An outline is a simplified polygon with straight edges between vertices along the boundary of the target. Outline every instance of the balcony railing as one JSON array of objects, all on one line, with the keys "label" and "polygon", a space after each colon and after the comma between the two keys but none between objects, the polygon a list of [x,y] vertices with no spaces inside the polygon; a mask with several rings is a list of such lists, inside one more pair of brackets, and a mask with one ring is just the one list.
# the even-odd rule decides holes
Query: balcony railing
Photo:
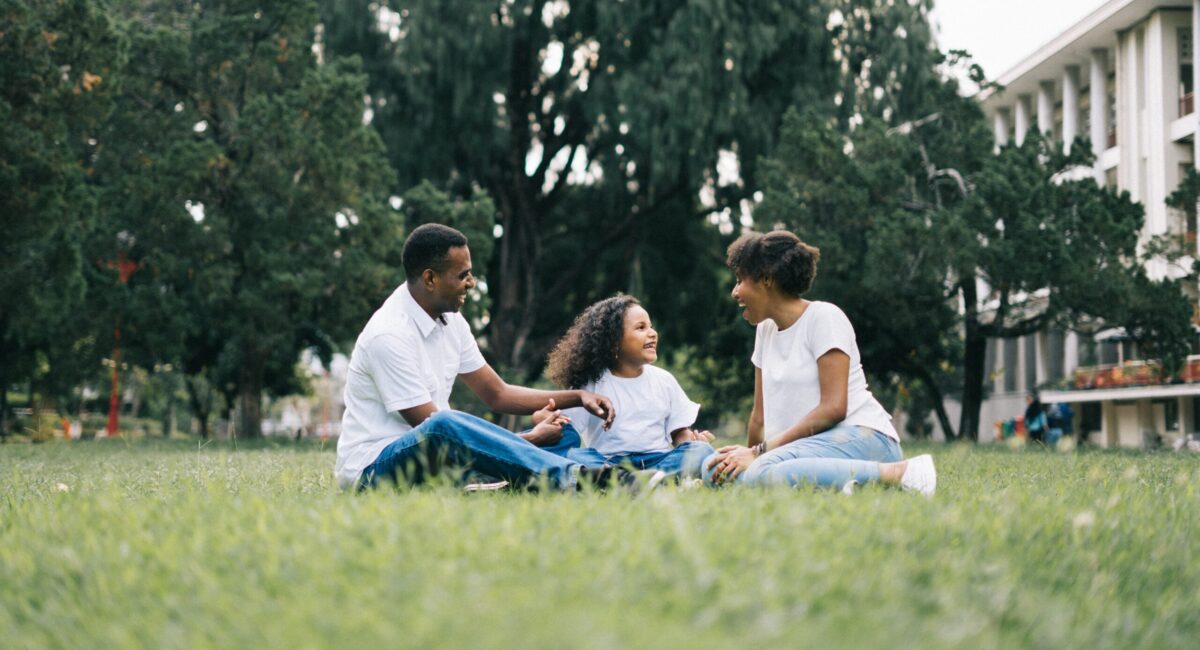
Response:
[{"label": "balcony railing", "polygon": [[1189,115],[1194,112],[1194,99],[1195,93],[1191,92],[1180,97],[1179,102],[1179,117],[1183,117]]},{"label": "balcony railing", "polygon": [[1073,388],[1077,390],[1117,388],[1183,383],[1200,383],[1200,356],[1190,356],[1182,370],[1174,377],[1165,376],[1160,363],[1156,361],[1130,361],[1122,364],[1097,366],[1078,368],[1074,374]]}]

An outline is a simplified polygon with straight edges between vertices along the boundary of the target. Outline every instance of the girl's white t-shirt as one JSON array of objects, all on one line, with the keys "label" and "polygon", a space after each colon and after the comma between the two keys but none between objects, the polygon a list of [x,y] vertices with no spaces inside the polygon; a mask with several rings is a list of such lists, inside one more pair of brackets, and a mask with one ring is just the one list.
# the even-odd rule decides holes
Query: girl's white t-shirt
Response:
[{"label": "girl's white t-shirt", "polygon": [[863,426],[881,432],[898,441],[899,437],[886,410],[869,392],[853,327],[843,311],[831,303],[813,300],[798,320],[782,332],[773,320],[768,319],[758,324],[752,362],[762,371],[762,382],[765,436],[770,437],[784,432],[817,407],[820,401],[820,388],[817,359],[830,350],[839,349],[850,357],[846,416],[840,424]]},{"label": "girl's white t-shirt", "polygon": [[641,375],[634,378],[615,377],[608,369],[595,381],[581,388],[608,397],[617,412],[612,425],[606,432],[603,427],[603,420],[580,407],[563,410],[582,437],[583,444],[593,448],[605,456],[669,451],[673,448],[670,435],[675,430],[690,426],[695,422],[700,406],[688,398],[675,378],[668,371],[646,364]]}]

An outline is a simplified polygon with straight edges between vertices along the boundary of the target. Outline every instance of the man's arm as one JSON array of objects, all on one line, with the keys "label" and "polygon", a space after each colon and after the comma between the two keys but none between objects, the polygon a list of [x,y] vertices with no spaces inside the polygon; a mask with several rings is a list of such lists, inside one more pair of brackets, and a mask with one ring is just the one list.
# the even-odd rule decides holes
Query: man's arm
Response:
[{"label": "man's arm", "polygon": [[433,413],[437,411],[436,407],[431,401],[427,403],[398,411],[408,424],[413,427],[417,427],[427,419]]},{"label": "man's arm", "polygon": [[610,426],[615,415],[612,403],[605,397],[581,390],[569,390],[549,391],[511,385],[504,382],[489,364],[484,364],[480,369],[460,375],[469,388],[492,409],[498,412],[521,415],[530,414],[547,405],[549,400],[553,400],[561,408],[583,407],[591,413],[604,420],[606,429]]}]

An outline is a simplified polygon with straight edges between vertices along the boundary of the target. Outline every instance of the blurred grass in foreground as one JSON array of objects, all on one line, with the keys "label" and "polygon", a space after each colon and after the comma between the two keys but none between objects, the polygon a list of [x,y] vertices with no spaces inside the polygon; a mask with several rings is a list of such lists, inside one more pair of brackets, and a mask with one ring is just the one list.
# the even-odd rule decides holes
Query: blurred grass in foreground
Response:
[{"label": "blurred grass in foreground", "polygon": [[891,490],[867,489],[852,497],[811,491],[661,491],[649,495],[467,494],[446,487],[353,496],[337,492],[331,476],[333,449],[312,446],[200,447],[183,441],[116,441],[0,447],[0,636],[6,647],[318,647],[366,645],[472,647],[708,647],[738,643],[775,646],[1188,647],[1200,636],[1200,497],[1200,458],[1175,454],[1013,452],[997,448],[933,447],[942,482],[933,501]]}]

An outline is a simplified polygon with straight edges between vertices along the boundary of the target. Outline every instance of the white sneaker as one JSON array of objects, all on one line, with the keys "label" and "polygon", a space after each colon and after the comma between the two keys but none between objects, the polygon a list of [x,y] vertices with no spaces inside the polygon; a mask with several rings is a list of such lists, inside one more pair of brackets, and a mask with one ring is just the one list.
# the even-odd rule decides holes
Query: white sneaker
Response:
[{"label": "white sneaker", "polygon": [[647,482],[646,487],[647,491],[656,489],[662,485],[671,476],[663,471],[659,470],[652,475]]},{"label": "white sneaker", "polygon": [[854,495],[856,491],[859,484],[858,481],[852,479],[843,485],[841,489],[841,493],[845,495],[850,496]]},{"label": "white sneaker", "polygon": [[463,490],[467,492],[478,492],[502,490],[508,487],[509,485],[508,481],[495,481],[497,482],[474,483],[468,484],[463,487]]},{"label": "white sneaker", "polygon": [[937,476],[932,457],[927,454],[909,459],[900,483],[902,489],[919,492],[928,497],[933,495],[936,489],[937,481]]}]

